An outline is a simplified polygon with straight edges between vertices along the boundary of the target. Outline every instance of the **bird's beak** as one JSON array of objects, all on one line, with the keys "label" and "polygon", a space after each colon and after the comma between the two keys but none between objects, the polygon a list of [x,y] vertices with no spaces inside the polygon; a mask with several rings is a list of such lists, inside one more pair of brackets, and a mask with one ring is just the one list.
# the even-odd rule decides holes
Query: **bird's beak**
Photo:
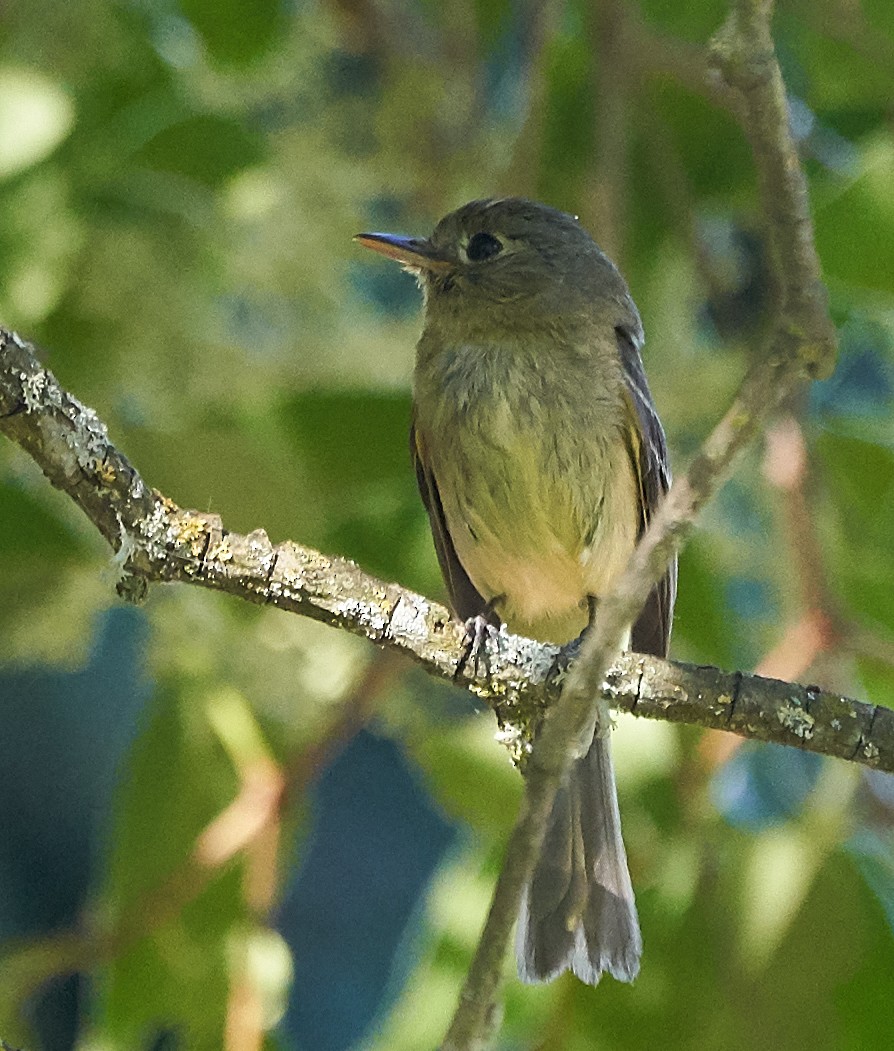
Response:
[{"label": "bird's beak", "polygon": [[451,267],[453,262],[442,249],[438,249],[427,239],[406,237],[383,233],[361,233],[352,238],[361,245],[399,262],[406,268],[415,271],[423,270],[434,271],[442,271]]}]

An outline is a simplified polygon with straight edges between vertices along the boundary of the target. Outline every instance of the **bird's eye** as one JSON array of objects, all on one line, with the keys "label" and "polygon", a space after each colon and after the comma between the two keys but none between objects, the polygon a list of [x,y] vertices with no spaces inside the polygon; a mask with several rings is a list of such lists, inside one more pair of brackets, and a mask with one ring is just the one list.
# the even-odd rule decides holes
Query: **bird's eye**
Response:
[{"label": "bird's eye", "polygon": [[483,261],[494,256],[500,252],[503,246],[497,238],[489,233],[483,231],[474,234],[470,239],[466,248],[466,254],[468,259],[473,262]]}]

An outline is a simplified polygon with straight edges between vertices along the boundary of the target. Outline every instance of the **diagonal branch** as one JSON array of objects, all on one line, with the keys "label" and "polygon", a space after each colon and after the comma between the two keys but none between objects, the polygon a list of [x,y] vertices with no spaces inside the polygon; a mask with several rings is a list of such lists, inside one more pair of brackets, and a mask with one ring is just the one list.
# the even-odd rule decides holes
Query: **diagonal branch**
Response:
[{"label": "diagonal branch", "polygon": [[738,455],[755,438],[774,409],[808,377],[829,373],[835,361],[836,341],[814,244],[807,188],[790,132],[784,85],[775,55],[770,29],[771,0],[738,0],[713,43],[712,60],[730,87],[742,97],[741,116],[754,153],[762,208],[777,287],[777,315],[760,359],[749,370],[732,405],[706,441],[684,478],[675,483],[610,594],[602,597],[578,661],[571,667],[560,701],[551,708],[530,756],[523,806],[510,839],[485,925],[442,1051],[462,1051],[487,1045],[495,1027],[502,963],[525,885],[531,878],[557,791],[598,711],[602,683],[626,633],[673,556],[691,532],[698,513],[724,481]]}]

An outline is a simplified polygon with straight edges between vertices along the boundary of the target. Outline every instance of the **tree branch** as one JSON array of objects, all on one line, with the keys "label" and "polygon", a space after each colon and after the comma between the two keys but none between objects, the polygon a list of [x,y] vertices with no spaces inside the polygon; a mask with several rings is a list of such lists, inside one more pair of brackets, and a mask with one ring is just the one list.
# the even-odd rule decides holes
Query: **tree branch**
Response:
[{"label": "tree branch", "polygon": [[[181,581],[228,593],[258,604],[276,606],[348,630],[416,661],[432,674],[452,682],[464,652],[464,630],[444,607],[406,589],[371,577],[350,561],[330,557],[288,541],[273,546],[262,529],[246,535],[226,531],[217,516],[183,509],[147,485],[111,441],[96,414],[60,387],[54,376],[40,365],[29,345],[0,329],[0,431],[28,451],[53,484],[70,495],[117,552],[122,571],[119,589],[126,597],[141,597],[150,582]],[[894,773],[894,711],[849,699],[812,687],[635,654],[625,654],[617,659],[599,689],[613,707],[639,716],[732,731],[745,738],[782,743]],[[487,641],[488,675],[480,677],[467,665],[461,683],[491,704],[503,729],[502,738],[517,759],[523,759],[537,723],[558,698],[562,684],[560,649],[503,632],[492,632]]]}]

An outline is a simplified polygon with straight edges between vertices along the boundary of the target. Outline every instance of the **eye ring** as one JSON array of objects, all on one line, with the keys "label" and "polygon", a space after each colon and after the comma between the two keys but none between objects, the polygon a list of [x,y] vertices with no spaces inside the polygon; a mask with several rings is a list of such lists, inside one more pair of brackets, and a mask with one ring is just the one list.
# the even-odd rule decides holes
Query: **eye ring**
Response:
[{"label": "eye ring", "polygon": [[503,248],[501,241],[493,235],[485,231],[480,231],[471,236],[464,252],[470,262],[480,262],[488,259],[500,253]]}]

